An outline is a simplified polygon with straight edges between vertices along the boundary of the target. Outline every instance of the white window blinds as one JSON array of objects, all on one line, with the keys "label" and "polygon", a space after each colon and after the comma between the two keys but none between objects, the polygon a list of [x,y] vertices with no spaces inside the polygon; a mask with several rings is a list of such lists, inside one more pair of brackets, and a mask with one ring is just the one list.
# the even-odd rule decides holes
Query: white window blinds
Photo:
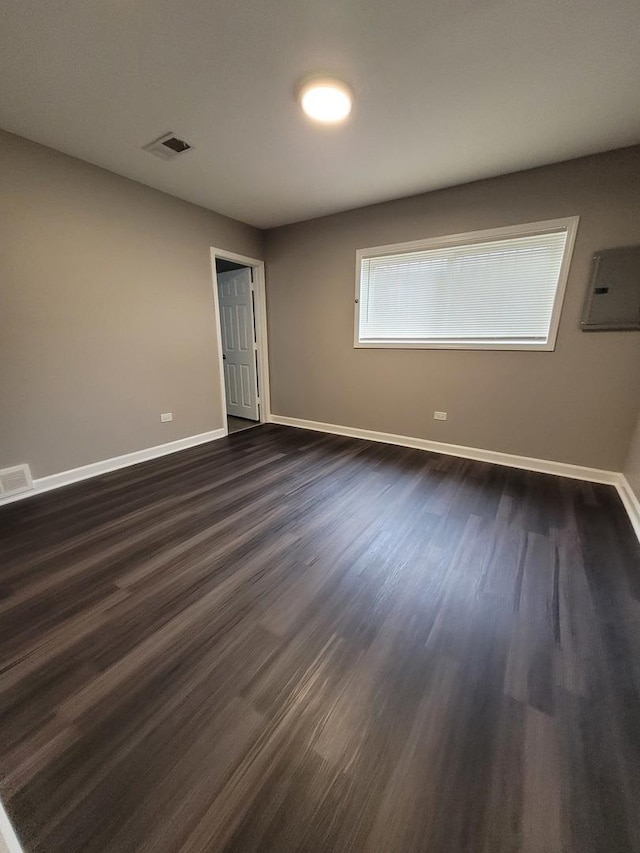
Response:
[{"label": "white window blinds", "polygon": [[558,291],[568,239],[569,225],[542,233],[528,233],[500,239],[476,239],[467,243],[381,254],[362,255],[361,260],[358,307],[357,343],[364,345],[433,345],[502,347],[543,348],[549,343],[554,309],[558,307]]}]

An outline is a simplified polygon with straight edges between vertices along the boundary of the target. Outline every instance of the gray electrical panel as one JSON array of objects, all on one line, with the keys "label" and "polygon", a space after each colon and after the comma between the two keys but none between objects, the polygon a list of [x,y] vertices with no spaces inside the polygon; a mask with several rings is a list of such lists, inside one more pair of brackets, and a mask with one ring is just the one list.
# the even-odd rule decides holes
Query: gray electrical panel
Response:
[{"label": "gray electrical panel", "polygon": [[629,330],[640,330],[640,246],[599,251],[593,257],[592,273],[581,325],[583,331]]}]

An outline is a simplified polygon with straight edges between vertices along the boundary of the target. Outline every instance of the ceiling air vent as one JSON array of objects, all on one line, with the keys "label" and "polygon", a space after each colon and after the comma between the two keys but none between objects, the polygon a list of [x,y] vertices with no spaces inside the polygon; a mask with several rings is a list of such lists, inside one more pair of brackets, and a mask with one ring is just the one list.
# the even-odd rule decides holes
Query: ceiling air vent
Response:
[{"label": "ceiling air vent", "polygon": [[28,464],[24,464],[1,470],[0,471],[0,498],[5,497],[33,489],[33,482]]},{"label": "ceiling air vent", "polygon": [[194,147],[172,133],[168,133],[143,147],[144,150],[164,160],[170,160],[192,149]]}]

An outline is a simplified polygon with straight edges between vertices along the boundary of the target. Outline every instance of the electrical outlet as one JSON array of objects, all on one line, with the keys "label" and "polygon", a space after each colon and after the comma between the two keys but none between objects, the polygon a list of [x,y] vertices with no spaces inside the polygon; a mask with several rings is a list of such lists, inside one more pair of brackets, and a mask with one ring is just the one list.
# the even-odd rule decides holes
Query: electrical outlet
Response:
[{"label": "electrical outlet", "polygon": [[169,412],[170,413],[163,413],[160,415],[160,419],[162,423],[171,422],[173,419],[173,413]]},{"label": "electrical outlet", "polygon": [[443,421],[447,420],[447,412],[438,411],[434,411],[433,416],[434,419]]}]

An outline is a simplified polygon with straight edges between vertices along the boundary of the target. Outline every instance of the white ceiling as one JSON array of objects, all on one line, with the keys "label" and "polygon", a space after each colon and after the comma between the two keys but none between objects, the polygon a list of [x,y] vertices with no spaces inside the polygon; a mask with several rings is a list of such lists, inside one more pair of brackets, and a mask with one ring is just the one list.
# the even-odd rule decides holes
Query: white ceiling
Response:
[{"label": "white ceiling", "polygon": [[[640,142],[640,2],[636,0],[170,0],[21,0],[4,4],[0,13],[0,127],[262,228],[449,185]],[[356,89],[356,106],[350,122],[339,129],[313,126],[304,119],[294,99],[297,80],[315,70],[339,75]],[[171,130],[196,146],[195,150],[167,164],[142,151],[140,146]]]}]

